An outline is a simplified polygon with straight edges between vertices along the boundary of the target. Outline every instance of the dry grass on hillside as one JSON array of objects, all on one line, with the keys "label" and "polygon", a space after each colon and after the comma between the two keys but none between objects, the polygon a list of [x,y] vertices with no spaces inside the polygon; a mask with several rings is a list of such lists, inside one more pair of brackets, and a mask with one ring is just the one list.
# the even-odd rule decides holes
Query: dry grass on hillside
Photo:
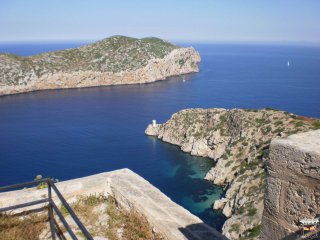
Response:
[{"label": "dry grass on hillside", "polygon": [[[28,214],[23,216],[16,215],[0,214],[0,240],[36,240],[40,239],[39,236],[44,229],[47,228],[48,218],[47,214],[41,214],[41,215],[33,213]],[[43,211],[46,212],[48,211]]]},{"label": "dry grass on hillside", "polygon": [[[110,240],[160,240],[165,239],[161,234],[154,230],[147,220],[146,217],[135,211],[129,211],[125,210],[119,206],[114,198],[110,196],[106,197],[102,195],[89,195],[91,196],[82,197],[70,205],[90,233],[94,237],[98,236],[105,237]],[[38,213],[28,213],[21,215],[0,214],[0,240],[37,240],[41,238],[50,239],[50,231],[48,221],[47,209],[43,209],[45,210]],[[79,239],[85,239],[82,233],[75,224],[71,218],[66,208],[62,207],[60,209],[62,213]],[[62,233],[67,235],[66,230],[60,222],[58,217],[54,214],[56,220]]]},{"label": "dry grass on hillside", "polygon": [[[106,237],[110,240],[158,240],[165,239],[161,234],[153,231],[151,226],[147,220],[146,217],[134,211],[127,211],[119,206],[114,198],[110,196],[106,197],[102,195],[89,195],[91,196],[82,197],[72,204],[71,206],[93,237],[97,236]],[[62,207],[61,210],[63,214],[67,219],[68,213],[66,209]],[[76,232],[79,238],[83,237],[82,232]]]}]

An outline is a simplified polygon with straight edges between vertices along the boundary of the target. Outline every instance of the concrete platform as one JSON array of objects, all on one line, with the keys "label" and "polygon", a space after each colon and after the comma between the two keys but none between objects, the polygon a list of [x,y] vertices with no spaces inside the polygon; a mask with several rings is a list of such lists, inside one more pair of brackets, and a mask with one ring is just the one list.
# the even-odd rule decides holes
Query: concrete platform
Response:
[{"label": "concrete platform", "polygon": [[[170,240],[179,240],[183,239],[194,240],[199,240],[228,239],[217,231],[204,223],[197,217],[179,205],[175,203],[158,189],[141,177],[128,169],[122,169],[116,171],[108,172],[62,182],[56,184],[58,188],[62,193],[69,203],[76,200],[78,196],[96,194],[113,195],[121,206],[128,209],[133,209],[145,215],[151,225],[155,227]],[[10,206],[28,201],[37,200],[46,197],[47,189],[25,189],[4,193],[0,193],[0,207]]]}]

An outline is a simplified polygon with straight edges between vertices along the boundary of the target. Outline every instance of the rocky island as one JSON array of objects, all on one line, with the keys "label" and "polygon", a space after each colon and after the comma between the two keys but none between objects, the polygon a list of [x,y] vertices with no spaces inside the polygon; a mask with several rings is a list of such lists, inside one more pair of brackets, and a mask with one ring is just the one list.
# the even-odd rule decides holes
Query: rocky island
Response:
[{"label": "rocky island", "polygon": [[163,80],[171,76],[197,72],[199,71],[198,64],[200,61],[200,55],[193,47],[183,48],[157,38],[148,38],[138,39],[121,36],[114,36],[89,45],[77,48],[45,53],[33,56],[23,57],[10,54],[0,54],[0,95],[13,94],[38,90],[87,87],[98,86],[128,84],[137,84],[153,82],[157,80]]},{"label": "rocky island", "polygon": [[223,234],[231,239],[254,239],[259,236],[262,228],[261,222],[264,208],[265,192],[267,180],[266,164],[269,157],[269,148],[272,139],[281,139],[293,134],[320,128],[320,120],[299,116],[286,112],[267,108],[262,110],[240,109],[188,109],[175,113],[165,124],[150,124],[144,132],[148,135],[155,136],[166,142],[180,146],[182,151],[198,156],[209,157],[217,163],[207,174],[205,178],[217,185],[224,185],[226,190],[225,196],[213,204],[214,210],[220,210],[228,218],[223,227]]}]

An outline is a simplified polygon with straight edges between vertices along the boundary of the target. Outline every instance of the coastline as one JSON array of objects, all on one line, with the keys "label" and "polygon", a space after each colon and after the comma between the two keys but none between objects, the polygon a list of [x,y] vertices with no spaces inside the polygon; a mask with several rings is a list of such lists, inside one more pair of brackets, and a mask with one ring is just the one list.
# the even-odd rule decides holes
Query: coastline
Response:
[{"label": "coastline", "polygon": [[283,138],[295,133],[311,130],[318,126],[319,120],[302,117],[286,112],[270,109],[255,110],[247,109],[204,109],[196,108],[182,110],[176,113],[166,122],[162,124],[149,124],[145,131],[146,135],[154,136],[165,142],[179,146],[181,150],[192,155],[210,158],[217,163],[207,174],[204,178],[219,186],[225,186],[225,196],[213,203],[213,210],[220,210],[228,218],[223,227],[223,234],[232,239],[237,239],[242,235],[259,232],[261,228],[261,222],[264,206],[264,200],[266,181],[265,162],[267,161],[270,141],[275,138]]},{"label": "coastline", "polygon": [[[93,88],[119,86],[138,85],[143,85],[152,84],[156,82],[165,81],[170,79],[171,78],[181,77],[186,76],[190,74],[194,74],[199,72],[199,70],[197,71],[191,72],[174,75],[171,75],[161,79],[156,79],[152,81],[135,83],[126,83],[104,84],[88,86],[80,86],[82,87],[77,86],[73,86],[67,87],[68,86],[63,87],[53,88],[37,89],[31,90],[23,90],[25,91],[11,93],[3,94],[0,93],[0,98],[2,97],[16,95],[24,94],[41,91],[61,90],[67,90],[80,89]],[[0,87],[0,92],[1,90],[1,85]]]}]

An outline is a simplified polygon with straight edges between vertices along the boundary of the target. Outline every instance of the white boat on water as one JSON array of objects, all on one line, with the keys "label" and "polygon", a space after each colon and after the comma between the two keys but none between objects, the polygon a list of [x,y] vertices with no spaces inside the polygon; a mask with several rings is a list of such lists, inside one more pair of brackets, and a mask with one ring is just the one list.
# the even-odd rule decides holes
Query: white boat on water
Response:
[{"label": "white boat on water", "polygon": [[288,60],[287,64],[288,68],[290,66],[290,62]]}]

